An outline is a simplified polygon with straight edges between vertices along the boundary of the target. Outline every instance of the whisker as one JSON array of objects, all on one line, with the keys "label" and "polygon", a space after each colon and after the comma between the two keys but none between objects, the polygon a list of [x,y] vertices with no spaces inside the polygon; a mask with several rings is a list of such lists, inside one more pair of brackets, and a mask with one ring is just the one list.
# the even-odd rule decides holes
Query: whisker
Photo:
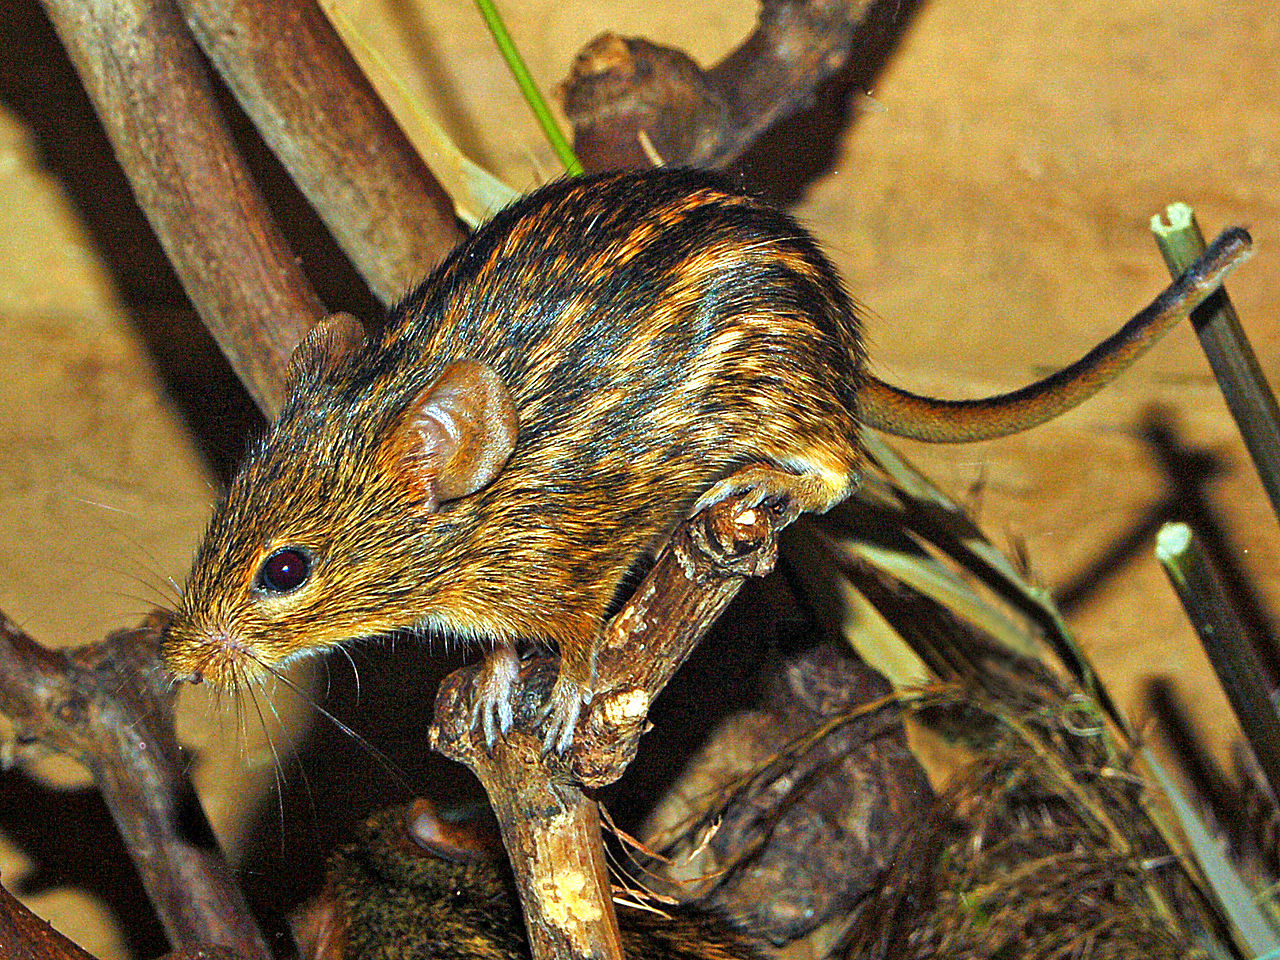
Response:
[{"label": "whisker", "polygon": [[[228,698],[233,707],[236,724],[236,738],[243,750],[247,750],[248,738],[247,724],[245,718],[245,705],[242,696],[236,695]],[[245,688],[241,668],[234,662],[231,666],[231,683],[230,690],[239,691]],[[248,757],[246,752],[241,759],[247,761]],[[220,692],[219,697],[223,696],[224,692]],[[209,657],[210,663],[213,657]]]},{"label": "whisker", "polygon": [[343,644],[339,644],[336,649],[342,653],[350,664],[352,669],[355,682],[355,700],[357,707],[361,699],[361,681],[357,665],[352,655]]},{"label": "whisker", "polygon": [[[126,542],[148,562],[144,563],[137,557],[129,557],[125,554],[119,554],[120,558],[128,561],[145,571],[154,581],[145,580],[120,568],[115,568],[119,573],[132,577],[143,585],[163,596],[167,595],[167,586],[173,586],[176,592],[173,599],[181,598],[181,591],[171,577],[164,576],[158,571],[169,566],[171,562],[165,562],[135,536],[126,529],[109,522],[101,521],[101,527],[117,538]],[[71,499],[107,510],[113,509],[105,505],[75,497]],[[78,562],[68,558],[64,562],[74,564]],[[130,516],[136,516],[125,511],[117,511]]]},{"label": "whisker", "polygon": [[324,696],[327,700],[332,694],[332,673],[328,658],[326,657],[320,660],[323,667],[325,678]]},{"label": "whisker", "polygon": [[83,504],[95,507],[108,512],[117,513],[135,519],[142,519],[141,515],[134,511],[127,510],[121,507],[73,495],[67,495],[69,501]]},{"label": "whisker", "polygon": [[123,578],[144,589],[151,596],[135,597],[128,595],[132,599],[139,599],[150,607],[162,606],[167,607],[172,605],[175,599],[169,595],[168,584],[158,573],[145,565],[134,561],[129,561],[142,570],[145,576],[115,564],[104,565],[100,563],[76,559],[66,555],[51,558],[48,562],[49,566],[61,574],[65,574],[69,570],[80,574],[89,573],[95,580],[109,582],[114,577]]},{"label": "whisker", "polygon": [[300,698],[304,702],[369,753],[397,783],[408,790],[413,792],[413,787],[394,762],[365,738],[322,706],[301,687],[280,671],[269,665],[256,656],[250,655],[255,663]]},{"label": "whisker", "polygon": [[[301,777],[304,791],[310,811],[312,824],[316,824],[319,819],[316,802],[304,764],[299,761],[296,753],[292,753]],[[264,695],[267,705],[273,716],[278,727],[284,729],[284,723],[275,706],[272,694],[264,689]],[[284,842],[283,831],[283,794],[279,798],[281,808],[282,826],[282,843]]]},{"label": "whisker", "polygon": [[116,568],[115,572],[154,593],[165,600],[172,600],[165,586],[172,581],[163,578],[158,579],[158,574],[144,565],[138,564],[147,576],[142,576],[137,573],[122,569]]},{"label": "whisker", "polygon": [[[284,788],[286,784],[279,752],[266,722],[256,695],[255,686],[238,687],[248,694],[259,720],[274,760],[273,772],[276,788],[277,804],[282,852],[285,844],[285,829]],[[247,736],[242,742],[247,743]]]},{"label": "whisker", "polygon": [[125,600],[142,605],[137,611],[125,611],[129,613],[143,614],[149,610],[159,607],[170,609],[163,598],[158,602],[156,598],[119,590],[103,590],[98,593],[100,597],[113,600]]}]

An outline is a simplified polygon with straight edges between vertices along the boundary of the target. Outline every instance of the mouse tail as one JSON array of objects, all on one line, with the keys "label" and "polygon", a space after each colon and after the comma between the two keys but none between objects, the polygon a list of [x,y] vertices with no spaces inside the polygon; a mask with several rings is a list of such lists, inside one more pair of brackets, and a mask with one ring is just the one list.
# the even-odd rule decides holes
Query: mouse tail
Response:
[{"label": "mouse tail", "polygon": [[1070,366],[1018,390],[979,399],[947,400],[918,395],[891,385],[868,374],[860,388],[861,419],[865,426],[901,437],[937,443],[961,443],[994,439],[1029,429],[1074,408],[1113,380],[1220,287],[1228,273],[1251,255],[1251,237],[1245,229],[1236,227],[1224,231],[1207,250],[1149,305],[1116,332]]}]

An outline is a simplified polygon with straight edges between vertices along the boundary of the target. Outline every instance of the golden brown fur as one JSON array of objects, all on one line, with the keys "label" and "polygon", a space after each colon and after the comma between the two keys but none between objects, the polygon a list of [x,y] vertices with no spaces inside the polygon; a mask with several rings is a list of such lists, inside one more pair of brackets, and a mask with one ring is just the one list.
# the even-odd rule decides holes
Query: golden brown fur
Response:
[{"label": "golden brown fur", "polygon": [[[806,233],[785,215],[729,189],[708,174],[669,171],[612,175],[553,183],[494,217],[394,311],[384,334],[340,362],[297,372],[285,410],[247,458],[209,525],[165,652],[174,670],[227,683],[298,653],[354,638],[427,625],[498,640],[539,639],[560,645],[564,677],[588,688],[594,640],[624,575],[712,486],[747,464],[818,473],[819,509],[847,495],[855,480],[858,382],[862,362],[856,318],[835,272]],[[510,389],[520,424],[515,453],[489,487],[433,511],[394,438],[410,399],[432,383],[448,362],[465,358],[491,365]],[[310,583],[285,597],[255,591],[256,571],[273,548],[304,545],[316,558]]]}]

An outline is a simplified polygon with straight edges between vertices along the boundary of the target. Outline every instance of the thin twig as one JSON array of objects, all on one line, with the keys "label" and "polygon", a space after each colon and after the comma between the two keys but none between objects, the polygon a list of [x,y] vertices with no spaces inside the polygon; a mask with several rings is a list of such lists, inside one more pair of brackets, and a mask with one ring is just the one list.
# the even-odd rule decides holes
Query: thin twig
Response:
[{"label": "thin twig", "polygon": [[523,96],[533,113],[550,145],[570,176],[582,175],[583,168],[547,104],[519,50],[509,33],[499,10],[493,0],[476,0],[477,7]]}]

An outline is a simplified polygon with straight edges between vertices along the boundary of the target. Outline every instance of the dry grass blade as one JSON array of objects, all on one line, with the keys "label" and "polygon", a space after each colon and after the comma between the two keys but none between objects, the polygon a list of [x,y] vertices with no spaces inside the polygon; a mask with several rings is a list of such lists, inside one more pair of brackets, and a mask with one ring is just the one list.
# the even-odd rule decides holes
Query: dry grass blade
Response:
[{"label": "dry grass blade", "polygon": [[322,7],[344,41],[380,89],[390,90],[409,112],[411,122],[406,123],[406,132],[414,142],[429,167],[451,198],[459,218],[473,228],[519,197],[517,192],[462,153],[440,124],[421,109],[387,60],[364,36],[353,20],[331,2],[325,2]]},{"label": "dry grass blade", "polygon": [[1196,887],[1179,869],[1147,813],[1140,779],[1115,775],[1115,747],[1101,728],[1081,733],[1071,717],[1072,699],[1045,677],[1039,693],[1016,707],[972,689],[955,692],[947,711],[987,726],[991,737],[981,759],[959,774],[931,808],[921,811],[876,894],[860,911],[844,946],[847,957],[946,957],[954,960],[1012,955],[1022,958],[1107,958],[1183,957],[1194,954]]},{"label": "dry grass blade", "polygon": [[[830,562],[830,552],[825,549],[813,549],[814,544],[821,547],[826,540],[806,541],[804,549],[796,549],[794,538],[782,542],[788,568],[802,590],[817,607],[840,610],[840,622],[831,628],[831,632],[839,635],[873,669],[888,679],[894,689],[905,690],[926,684],[934,679],[934,673],[908,640],[862,591],[846,576],[832,576],[837,567]],[[805,522],[797,527],[807,533],[816,530],[811,523]]]},{"label": "dry grass blade", "polygon": [[[1033,585],[950,498],[880,439],[868,433],[863,438],[870,467],[854,500],[829,514],[824,523],[838,532],[839,552],[846,561],[855,558],[934,600],[939,608],[959,618],[1006,651],[1009,657],[1040,660],[1046,644],[1091,697],[1096,698],[1113,723],[1123,730],[1128,726],[1104,688],[1098,686],[1095,672],[1044,589]],[[956,564],[958,571],[939,561],[938,553]]]},{"label": "dry grass blade", "polygon": [[[1128,731],[1044,592],[1031,585],[958,508],[896,454],[873,439],[868,445],[871,466],[858,497],[842,510],[812,522],[809,565],[839,568],[821,588],[845,601],[847,615],[841,631],[860,655],[888,674],[900,692],[919,674],[961,682],[932,688],[933,697],[904,700],[943,739],[969,746],[977,760],[954,777],[946,794],[905,836],[894,867],[855,923],[848,956],[990,957],[1015,948],[1020,957],[1116,957],[1183,956],[1196,944],[1223,949],[1212,911],[1206,911],[1203,874],[1196,863],[1183,857],[1183,840],[1150,807],[1144,780],[1129,771]],[[1082,681],[1086,693],[1070,693],[1054,664],[1059,662]],[[798,581],[805,590],[822,579],[801,565]],[[1254,936],[1240,940],[1253,946],[1265,942]]]},{"label": "dry grass blade", "polygon": [[829,552],[842,564],[864,563],[908,586],[945,607],[963,621],[982,631],[1004,647],[1013,656],[1036,657],[1040,646],[1024,627],[1005,615],[1003,611],[985,600],[956,572],[932,556],[888,547],[868,540],[854,539],[836,539],[819,530],[818,535]]},{"label": "dry grass blade", "polygon": [[[926,477],[879,438],[869,434],[862,437],[868,457],[891,484],[895,500],[903,511],[928,522],[928,526],[948,531],[972,561],[965,566],[977,572],[982,568],[996,574],[1010,595],[1020,599],[1027,610],[1037,612],[1042,623],[1055,629],[1061,639],[1069,640],[1070,635],[1060,615],[1044,590],[1028,583],[1024,576],[955,503]],[[962,563],[966,559],[963,555],[956,558]]]},{"label": "dry grass blade", "polygon": [[1164,767],[1148,749],[1142,751],[1143,762],[1151,772],[1174,811],[1182,831],[1208,886],[1239,939],[1251,955],[1259,957],[1280,955],[1280,929],[1259,905],[1257,898],[1228,855],[1225,842],[1214,837]]}]

